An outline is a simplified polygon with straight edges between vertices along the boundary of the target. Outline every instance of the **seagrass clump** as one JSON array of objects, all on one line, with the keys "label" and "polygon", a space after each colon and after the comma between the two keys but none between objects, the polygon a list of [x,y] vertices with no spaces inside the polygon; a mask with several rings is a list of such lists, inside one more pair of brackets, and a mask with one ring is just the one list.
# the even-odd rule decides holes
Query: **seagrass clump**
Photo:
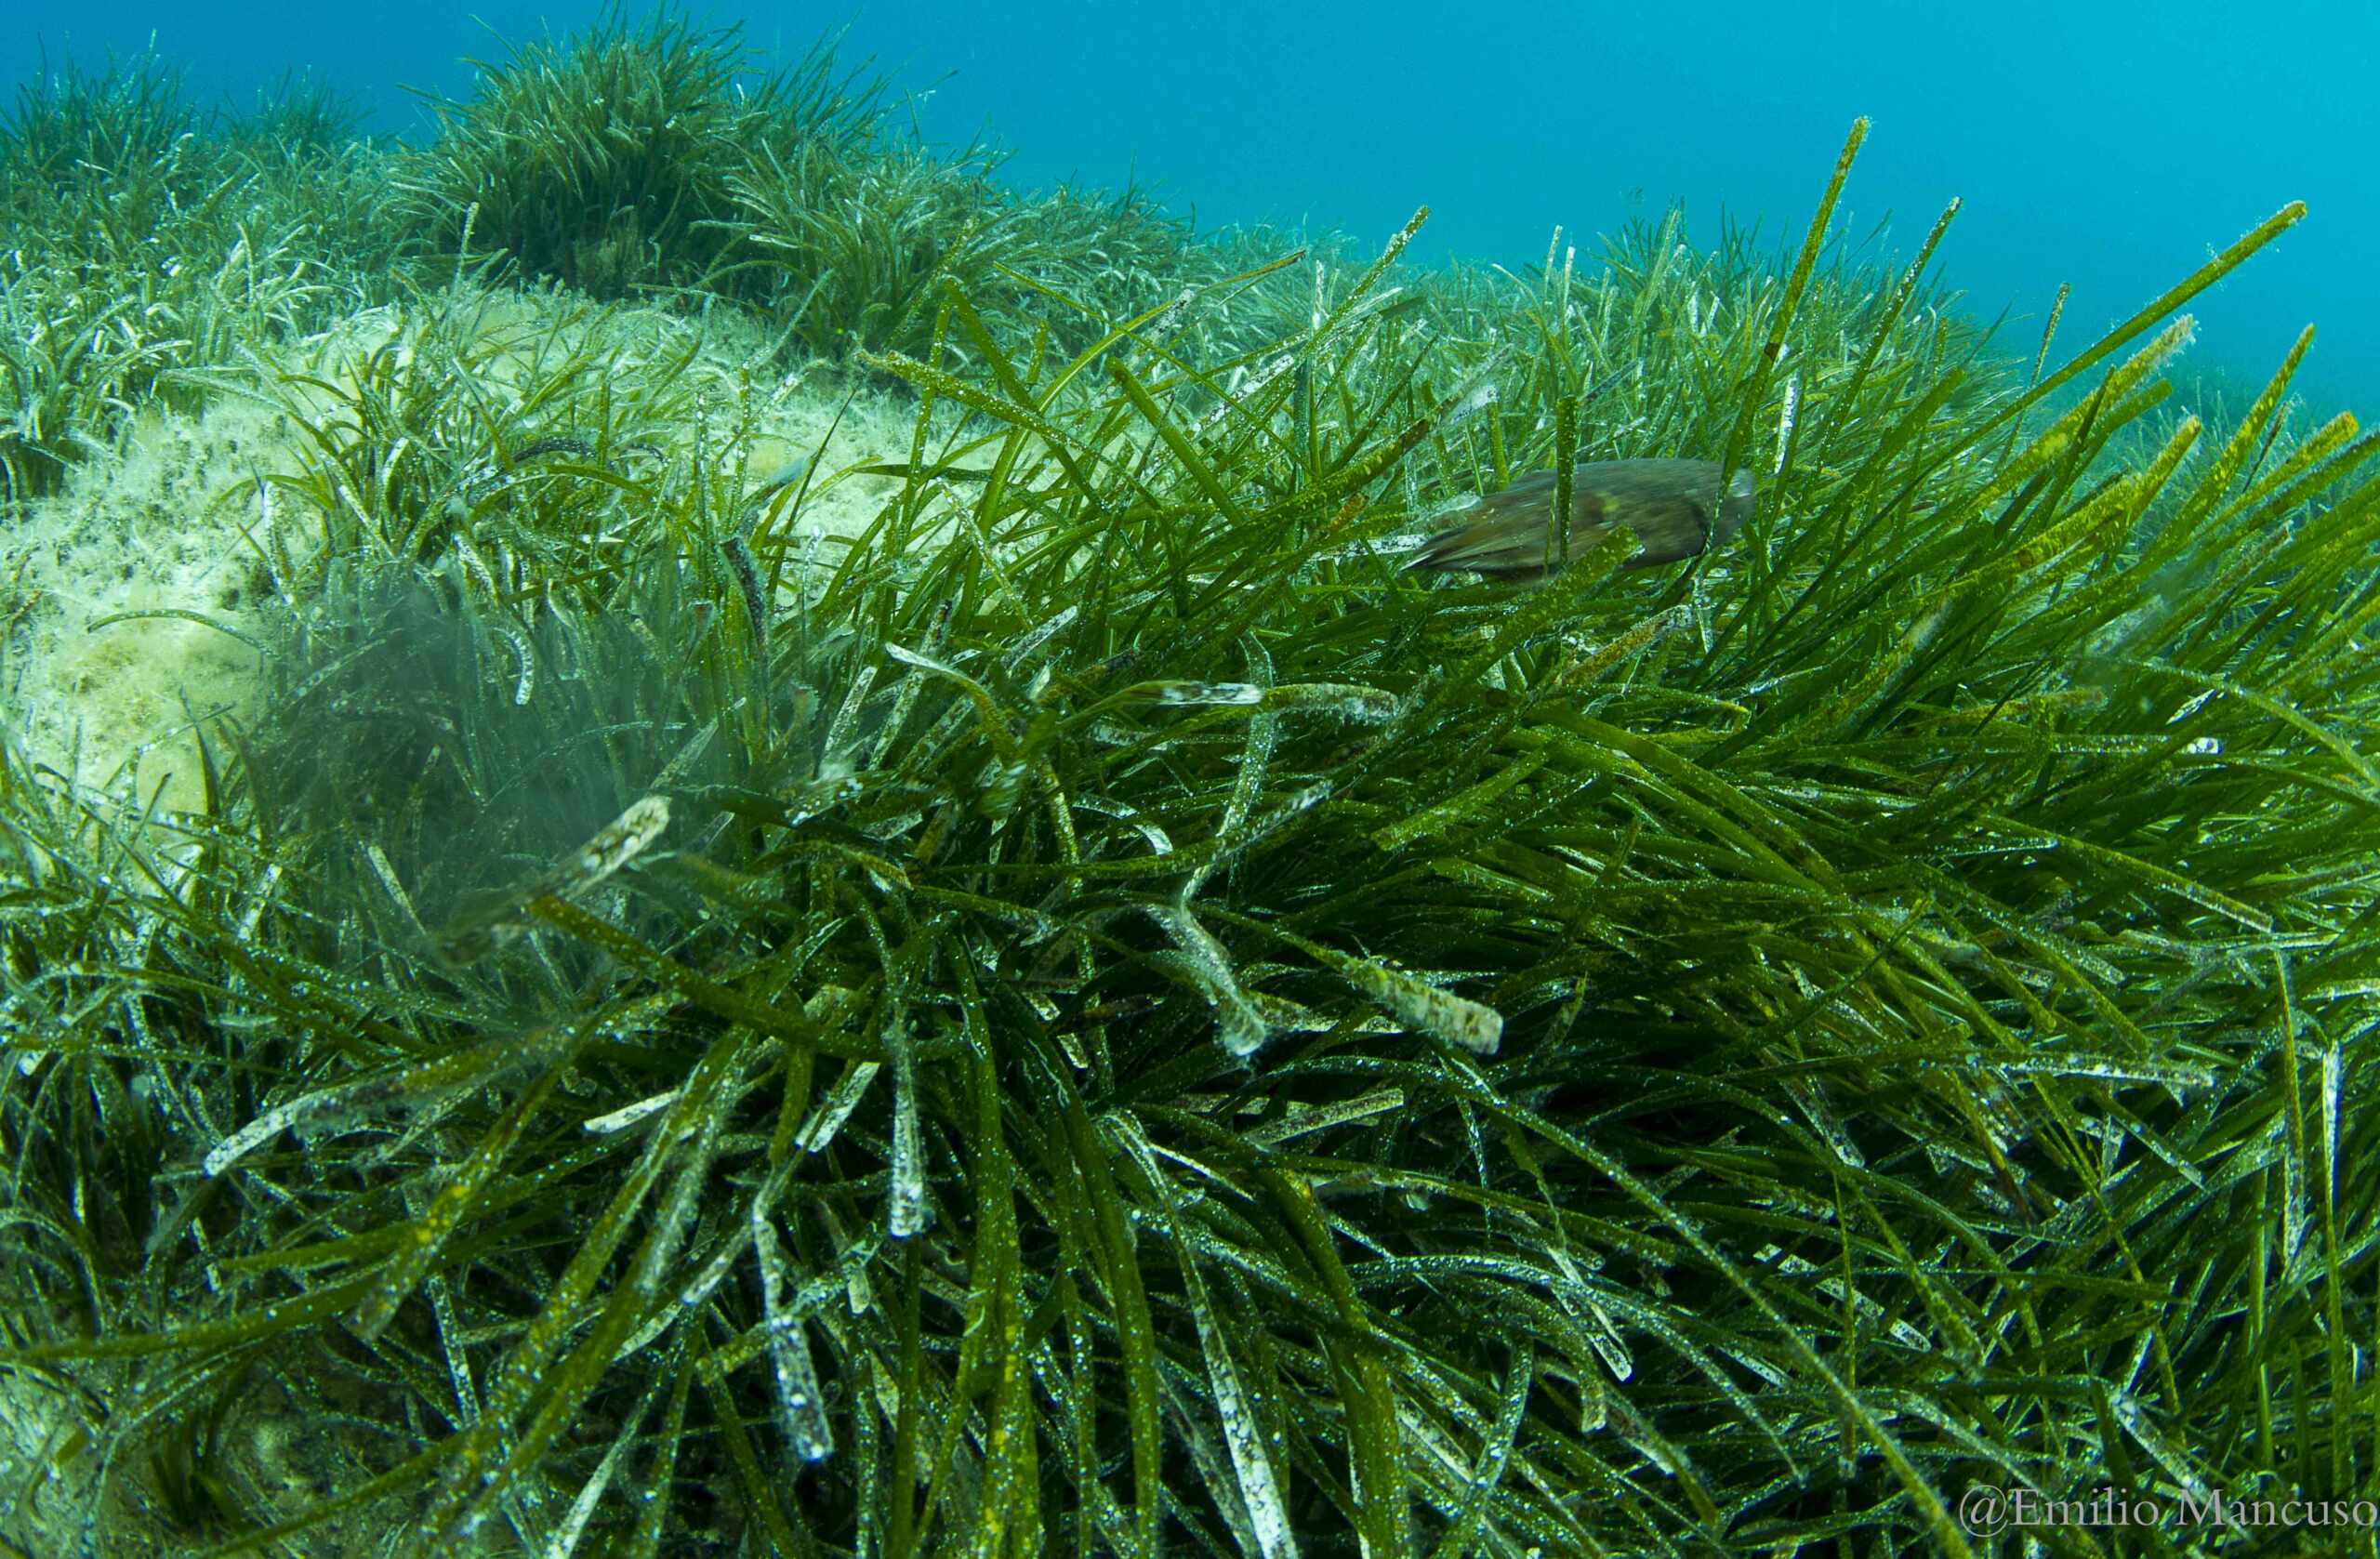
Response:
[{"label": "seagrass clump", "polygon": [[19,88],[15,111],[0,122],[0,215],[10,239],[0,258],[0,502],[55,493],[75,463],[117,449],[145,410],[192,413],[204,399],[183,376],[236,362],[244,351],[287,342],[391,291],[398,240],[382,219],[388,205],[379,156],[347,137],[354,112],[338,96],[298,77],[258,95],[246,112],[203,111],[190,101],[180,73],[150,53],[92,72],[70,64]]},{"label": "seagrass clump", "polygon": [[708,29],[665,7],[638,25],[616,8],[569,41],[543,39],[510,46],[506,61],[481,63],[477,92],[468,99],[430,99],[441,127],[436,142],[408,159],[399,176],[416,230],[443,253],[502,251],[528,276],[554,278],[602,299],[695,284],[733,290],[735,253],[734,180],[757,156],[857,154],[872,142],[882,104],[881,82],[836,72],[830,41],[788,71],[756,73],[736,28]]},{"label": "seagrass clump", "polygon": [[[2053,330],[2015,362],[1924,280],[1950,214],[1893,273],[1847,267],[1833,219],[1860,126],[1798,251],[1679,253],[1672,229],[1622,235],[1599,265],[1396,288],[1409,226],[1367,266],[1277,253],[1106,322],[1070,351],[937,275],[913,299],[926,328],[853,360],[917,397],[908,440],[863,463],[892,486],[866,532],[829,549],[800,528],[829,470],[742,493],[701,440],[641,455],[604,373],[557,373],[515,406],[457,372],[303,404],[320,461],[273,487],[321,549],[289,553],[264,713],[207,752],[206,806],[160,818],[67,796],[0,750],[6,1365],[89,1446],[81,1518],[217,1553],[359,1542],[404,1553],[1450,1553],[1976,1549],[1950,1512],[1970,1486],[2369,1494],[2358,1341],[2373,1334],[2373,910],[2374,441],[2291,419],[2298,347],[2232,427],[2162,415],[2189,303],[2303,215],[2288,206],[2058,367]],[[1731,538],[1643,564],[1624,509],[1535,588],[1400,572],[1434,517],[1543,469],[1549,523],[1606,462],[1654,457],[1758,478]],[[269,1479],[254,1445],[311,1425],[303,1488]],[[598,452],[515,471],[503,457],[564,429]]]}]

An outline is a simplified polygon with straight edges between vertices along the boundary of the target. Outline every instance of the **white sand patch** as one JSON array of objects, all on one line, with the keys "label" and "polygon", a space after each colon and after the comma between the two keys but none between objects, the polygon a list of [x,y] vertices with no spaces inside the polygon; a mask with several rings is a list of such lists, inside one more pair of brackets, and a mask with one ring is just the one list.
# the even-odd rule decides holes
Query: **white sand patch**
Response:
[{"label": "white sand patch", "polygon": [[[796,544],[808,535],[856,539],[873,525],[904,487],[899,478],[861,473],[856,467],[906,462],[913,437],[917,413],[916,403],[889,394],[862,392],[846,407],[840,395],[795,375],[771,391],[758,407],[759,434],[751,441],[747,469],[755,485],[806,461],[815,467],[811,485],[794,512],[792,487],[770,500],[767,524],[771,533]],[[838,562],[830,548],[825,561]]]},{"label": "white sand patch", "polygon": [[[203,783],[194,724],[239,708],[257,670],[258,654],[233,635],[248,631],[259,578],[256,560],[226,508],[208,495],[250,481],[243,472],[253,461],[272,459],[284,435],[271,413],[236,403],[222,403],[197,417],[153,416],[142,418],[116,453],[78,465],[60,492],[31,505],[22,523],[0,535],[0,574],[17,626],[0,648],[0,702],[34,762],[81,785],[117,791],[129,785],[144,802],[154,791],[167,809],[191,811],[203,803]],[[165,612],[194,614],[222,628],[182,617],[132,615]]]},{"label": "white sand patch", "polygon": [[79,1408],[73,1388],[50,1383],[33,1372],[12,1369],[0,1374],[0,1539],[22,1552],[65,1556],[85,1551],[84,1534],[97,1526],[98,1458],[91,1443],[99,1414]]},{"label": "white sand patch", "polygon": [[[906,459],[917,411],[906,394],[870,388],[846,399],[840,376],[822,365],[787,375],[765,367],[768,343],[759,325],[725,311],[691,318],[654,308],[599,310],[567,295],[462,289],[424,307],[370,309],[280,353],[262,386],[216,396],[199,415],[147,413],[112,453],[80,464],[59,493],[33,503],[0,535],[0,713],[35,765],[61,780],[184,812],[205,804],[197,733],[205,729],[219,765],[228,752],[211,730],[225,715],[246,722],[258,667],[259,607],[277,584],[266,559],[309,561],[320,548],[321,522],[287,495],[269,496],[265,475],[297,473],[320,453],[295,418],[334,429],[357,423],[359,402],[424,396],[447,407],[467,377],[480,415],[506,423],[561,374],[571,388],[527,423],[567,427],[562,403],[580,393],[643,397],[670,412],[651,431],[665,462],[737,479],[748,494],[813,460],[816,469],[796,512],[791,483],[766,503],[766,537],[798,548],[813,534],[826,567],[841,561],[833,538],[856,538],[875,524],[903,482],[853,468]],[[442,429],[462,445],[476,424],[460,416]]]}]

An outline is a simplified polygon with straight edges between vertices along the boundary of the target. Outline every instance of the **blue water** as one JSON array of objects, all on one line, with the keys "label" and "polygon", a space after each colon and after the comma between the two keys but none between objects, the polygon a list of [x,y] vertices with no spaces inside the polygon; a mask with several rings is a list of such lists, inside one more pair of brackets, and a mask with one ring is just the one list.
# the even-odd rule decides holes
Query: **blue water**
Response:
[{"label": "blue water", "polygon": [[[2181,0],[2161,6],[2002,4],[1968,8],[1703,0],[1682,24],[1675,6],[1315,5],[1219,0],[1183,7],[1080,0],[1004,5],[924,0],[850,10],[712,6],[695,14],[741,22],[760,50],[796,57],[825,28],[850,22],[847,53],[877,56],[904,87],[932,91],[918,112],[931,138],[961,142],[986,129],[1018,152],[1008,171],[1024,184],[1144,182],[1202,223],[1302,220],[1378,241],[1424,203],[1435,213],[1414,256],[1537,263],[1556,223],[1581,240],[1680,199],[1698,242],[1715,237],[1722,211],[1780,243],[1798,237],[1854,117],[1874,122],[1846,199],[1858,231],[1889,216],[1888,247],[1907,254],[1952,195],[1966,200],[1939,271],[1984,317],[2012,310],[2007,343],[2029,351],[2058,283],[2073,284],[2061,337],[2069,350],[2147,301],[2288,200],[2307,201],[2309,218],[2193,308],[2202,330],[2176,377],[2228,376],[2260,385],[2305,323],[2320,329],[2297,387],[2313,411],[2380,415],[2380,192],[2371,91],[2380,73],[2380,6],[2272,0],[2249,7]],[[509,38],[577,27],[597,9],[501,0],[475,5],[85,4],[29,0],[0,41],[0,75],[27,80],[42,47],[89,63],[155,42],[203,93],[243,93],[300,67],[364,96],[380,134],[422,134],[423,116],[400,86],[466,91],[461,56],[501,53],[475,15]]]}]

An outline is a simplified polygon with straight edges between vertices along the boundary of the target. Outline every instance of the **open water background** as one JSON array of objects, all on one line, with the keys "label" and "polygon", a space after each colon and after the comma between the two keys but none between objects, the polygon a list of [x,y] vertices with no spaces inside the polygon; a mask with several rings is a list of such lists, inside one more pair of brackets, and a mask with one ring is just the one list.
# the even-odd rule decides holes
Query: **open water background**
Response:
[{"label": "open water background", "polygon": [[[2195,307],[2200,339],[2178,374],[2260,384],[2307,322],[2320,329],[2297,387],[2312,412],[2380,413],[2380,7],[2366,0],[2265,0],[2260,4],[1783,5],[1703,0],[1682,24],[1675,5],[1295,4],[1295,0],[1207,0],[1185,6],[1092,0],[878,2],[857,9],[705,6],[693,14],[742,27],[761,58],[796,58],[823,31],[845,26],[848,61],[872,56],[920,99],[918,120],[932,139],[959,143],[987,132],[1016,151],[1007,173],[1020,183],[1148,184],[1203,224],[1300,220],[1377,243],[1423,203],[1435,213],[1413,257],[1538,264],[1558,223],[1592,261],[1597,234],[1683,201],[1695,242],[1714,240],[1724,214],[1779,245],[1797,240],[1853,118],[1874,121],[1845,202],[1858,233],[1889,220],[1876,252],[1908,255],[1952,195],[1967,203],[1937,263],[1978,315],[2010,314],[2005,344],[2029,352],[2059,282],[2073,284],[2060,339],[2074,350],[2292,198],[2308,203],[2309,219]],[[245,96],[292,70],[310,71],[360,96],[379,136],[424,136],[429,119],[404,87],[467,93],[472,73],[458,57],[501,58],[504,40],[576,30],[599,8],[514,0],[401,5],[19,0],[0,35],[0,76],[24,83],[48,59],[94,64],[154,45],[203,97]]]}]

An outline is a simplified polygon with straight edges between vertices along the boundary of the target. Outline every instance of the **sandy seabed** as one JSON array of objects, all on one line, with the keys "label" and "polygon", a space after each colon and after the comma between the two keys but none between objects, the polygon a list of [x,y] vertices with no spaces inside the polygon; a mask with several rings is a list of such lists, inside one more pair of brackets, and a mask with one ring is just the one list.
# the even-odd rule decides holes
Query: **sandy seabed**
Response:
[{"label": "sandy seabed", "polygon": [[[197,734],[223,718],[247,720],[264,637],[261,612],[273,588],[267,534],[301,523],[285,496],[276,504],[270,477],[298,472],[317,453],[292,413],[337,416],[332,395],[282,379],[265,393],[231,381],[194,412],[144,411],[108,452],[74,467],[60,491],[33,501],[0,535],[0,726],[53,782],[171,812],[199,810],[205,799]],[[849,400],[837,375],[773,372],[758,328],[721,315],[693,321],[654,308],[597,311],[563,294],[477,292],[445,300],[469,306],[472,368],[501,389],[517,389],[560,344],[615,352],[620,375],[690,351],[678,380],[701,409],[665,455],[681,459],[728,450],[754,484],[815,456],[816,474],[791,535],[855,536],[867,529],[898,482],[851,468],[897,458],[909,448],[915,403],[893,390],[864,390]],[[408,354],[423,337],[419,310],[391,306],[366,310],[284,350],[254,378],[290,374],[347,387],[375,353]],[[284,532],[282,546],[309,544]]]}]

